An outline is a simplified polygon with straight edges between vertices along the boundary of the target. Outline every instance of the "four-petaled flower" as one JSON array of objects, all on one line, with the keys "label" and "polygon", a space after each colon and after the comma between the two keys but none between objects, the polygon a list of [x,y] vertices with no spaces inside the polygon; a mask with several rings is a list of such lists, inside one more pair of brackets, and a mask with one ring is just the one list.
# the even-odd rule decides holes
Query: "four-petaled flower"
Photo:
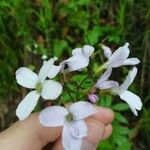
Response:
[{"label": "four-petaled flower", "polygon": [[89,58],[92,54],[94,51],[94,47],[93,47],[89,45],[85,45],[85,46],[82,47],[84,48],[76,48],[72,51],[72,55],[74,55],[68,59],[63,61],[63,62],[60,63],[61,68],[62,66],[62,71],[65,70],[69,72],[79,70],[77,71],[81,71],[84,68],[88,66],[89,62]]},{"label": "four-petaled flower", "polygon": [[62,86],[59,82],[52,80],[45,80],[47,76],[49,71],[51,72],[49,77],[53,77],[59,72],[55,70],[57,69],[53,69],[54,60],[53,58],[44,63],[40,70],[38,75],[31,70],[25,67],[22,67],[16,71],[16,75],[17,83],[24,87],[31,89],[35,89],[26,95],[25,97],[20,103],[17,108],[16,113],[16,114],[20,120],[22,120],[26,118],[33,110],[37,104],[39,98],[42,96],[42,98],[48,100],[48,99],[53,100],[57,99],[61,93],[62,91]]},{"label": "four-petaled flower", "polygon": [[137,116],[138,115],[137,110],[141,110],[142,104],[141,100],[138,96],[131,92],[127,90],[128,88],[131,84],[136,76],[137,72],[137,68],[135,66],[129,73],[124,82],[122,85],[117,87],[111,88],[111,93],[115,95],[119,95],[121,99],[125,101],[127,103],[134,114],[135,115]]},{"label": "four-petaled flower", "polygon": [[106,45],[102,45],[102,48],[104,52],[105,57],[109,59],[108,60],[104,65],[103,67],[106,68],[110,68],[110,67],[114,68],[124,65],[135,65],[141,62],[139,60],[138,58],[128,58],[130,51],[128,47],[129,45],[129,43],[125,43],[125,45],[121,47],[119,47],[112,55],[112,53],[109,47],[105,46]]},{"label": "four-petaled flower", "polygon": [[[70,105],[67,109],[63,107],[59,106],[52,106],[48,107],[41,112],[39,118],[40,123],[44,126],[47,127],[54,127],[63,126],[62,136],[62,140],[63,146],[65,149],[66,150],[80,150],[83,138],[83,137],[87,136],[88,132],[88,129],[83,119],[87,117],[92,115],[97,112],[97,111],[91,103],[83,101],[81,101]],[[54,118],[51,118],[52,117]]]}]

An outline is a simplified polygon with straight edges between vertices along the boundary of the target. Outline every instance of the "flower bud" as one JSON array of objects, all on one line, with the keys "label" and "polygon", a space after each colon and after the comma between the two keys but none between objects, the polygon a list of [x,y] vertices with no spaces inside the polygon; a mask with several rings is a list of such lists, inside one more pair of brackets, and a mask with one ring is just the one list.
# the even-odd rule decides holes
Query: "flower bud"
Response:
[{"label": "flower bud", "polygon": [[96,94],[89,94],[88,96],[88,100],[93,103],[96,103],[98,100],[99,99]]}]

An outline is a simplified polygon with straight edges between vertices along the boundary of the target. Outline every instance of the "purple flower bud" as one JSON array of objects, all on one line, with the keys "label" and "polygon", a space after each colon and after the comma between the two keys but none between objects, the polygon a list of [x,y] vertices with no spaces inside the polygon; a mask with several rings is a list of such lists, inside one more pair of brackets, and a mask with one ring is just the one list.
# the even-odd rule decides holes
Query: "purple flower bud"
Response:
[{"label": "purple flower bud", "polygon": [[96,94],[89,94],[88,96],[88,100],[93,103],[96,103],[98,100],[99,99]]}]

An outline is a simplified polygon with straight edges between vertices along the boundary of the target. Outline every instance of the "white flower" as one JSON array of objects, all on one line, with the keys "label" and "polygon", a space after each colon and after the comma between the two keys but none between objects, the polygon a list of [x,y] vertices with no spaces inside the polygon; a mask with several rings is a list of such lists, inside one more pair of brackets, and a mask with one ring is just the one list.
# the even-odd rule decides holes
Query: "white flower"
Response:
[{"label": "white flower", "polygon": [[47,75],[49,78],[53,78],[60,72],[61,68],[61,66],[59,66],[53,65],[50,70],[49,70]]},{"label": "white flower", "polygon": [[[59,82],[52,80],[45,80],[47,76],[49,70],[51,70],[54,63],[54,59],[51,59],[44,63],[40,70],[38,75],[31,70],[25,67],[22,67],[16,71],[16,77],[17,83],[24,87],[31,89],[35,89],[26,95],[25,97],[20,103],[17,108],[16,113],[16,114],[20,120],[22,120],[26,118],[33,110],[37,104],[39,98],[42,96],[42,98],[48,100],[46,99],[54,100],[57,98],[58,98],[62,91],[62,86]],[[53,72],[54,70],[53,74],[56,74],[54,69]]]},{"label": "white flower", "polygon": [[62,137],[62,143],[65,150],[80,150],[81,148],[82,141],[83,137],[87,136],[88,132],[88,128],[87,128],[86,124],[83,119],[87,117],[92,115],[97,112],[93,105],[91,103],[83,101],[79,101],[81,102],[77,102],[69,106],[67,110],[66,108],[59,106],[52,106],[48,107],[41,112],[39,118],[40,123],[44,126],[47,127],[54,127],[63,126]]},{"label": "white flower", "polygon": [[96,88],[101,89],[110,89],[111,88],[119,86],[118,85],[118,83],[117,82],[112,80],[108,80],[108,79],[110,76],[112,72],[112,68],[108,68],[102,75],[98,80],[95,86]]},{"label": "white flower", "polygon": [[[66,60],[64,60],[61,64],[60,62],[60,66],[62,66],[62,70],[66,70],[69,71],[69,72],[78,70],[79,71],[88,66],[89,62],[89,58],[92,54],[94,51],[94,47],[93,47],[89,45],[85,45],[85,46],[82,47],[84,48],[75,48],[72,52],[72,54],[73,56]],[[67,66],[67,69],[64,67]]]},{"label": "white flower", "polygon": [[128,58],[130,51],[128,47],[129,45],[129,43],[125,43],[125,45],[121,47],[119,47],[112,55],[112,53],[109,47],[102,45],[102,48],[104,52],[105,57],[109,59],[108,60],[104,65],[105,68],[109,68],[110,67],[114,68],[124,65],[135,65],[141,62],[139,60],[138,58]]},{"label": "white flower", "polygon": [[138,114],[137,115],[137,110],[141,110],[142,106],[142,104],[141,100],[138,96],[131,92],[127,90],[129,86],[130,86],[134,79],[137,73],[137,69],[135,66],[129,73],[124,82],[122,85],[111,89],[112,94],[117,95],[119,95],[121,99],[125,101],[127,103],[134,114],[135,115],[137,116]]}]

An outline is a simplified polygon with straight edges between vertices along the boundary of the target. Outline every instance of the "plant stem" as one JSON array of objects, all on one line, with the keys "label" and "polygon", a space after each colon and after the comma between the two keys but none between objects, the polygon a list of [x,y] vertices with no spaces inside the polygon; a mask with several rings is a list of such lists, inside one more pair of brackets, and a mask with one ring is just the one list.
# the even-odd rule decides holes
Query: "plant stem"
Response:
[{"label": "plant stem", "polygon": [[100,68],[95,71],[96,76],[97,75],[101,73],[105,68],[105,62]]}]

